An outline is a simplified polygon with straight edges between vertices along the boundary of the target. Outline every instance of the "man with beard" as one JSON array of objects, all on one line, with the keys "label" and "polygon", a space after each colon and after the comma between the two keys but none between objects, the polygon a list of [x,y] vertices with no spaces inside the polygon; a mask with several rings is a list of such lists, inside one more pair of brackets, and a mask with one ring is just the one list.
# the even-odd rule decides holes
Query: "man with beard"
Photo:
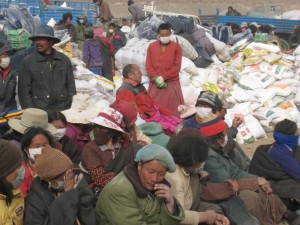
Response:
[{"label": "man with beard", "polygon": [[47,25],[41,25],[37,32],[34,36],[28,38],[32,40],[36,47],[36,51],[25,57],[21,64],[21,71],[19,77],[18,91],[19,95],[20,103],[23,109],[30,108],[39,108],[45,110],[56,110],[61,111],[71,107],[72,97],[76,94],[75,83],[71,62],[68,57],[52,48],[53,44],[60,42],[59,38],[54,37],[54,33],[53,28]]}]

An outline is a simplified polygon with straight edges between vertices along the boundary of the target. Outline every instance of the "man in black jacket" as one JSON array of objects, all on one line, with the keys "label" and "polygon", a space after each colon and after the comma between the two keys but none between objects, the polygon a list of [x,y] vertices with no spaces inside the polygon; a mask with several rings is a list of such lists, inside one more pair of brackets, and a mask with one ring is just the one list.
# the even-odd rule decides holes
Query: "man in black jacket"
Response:
[{"label": "man in black jacket", "polygon": [[18,90],[20,102],[23,109],[30,108],[39,108],[45,110],[56,110],[61,111],[71,107],[72,97],[76,94],[75,83],[71,62],[68,57],[52,48],[53,44],[60,42],[59,38],[54,37],[54,33],[53,28],[47,25],[42,25],[34,36],[28,38],[33,41],[36,47],[36,51],[24,58],[21,64],[21,71],[19,77],[19,81]]}]

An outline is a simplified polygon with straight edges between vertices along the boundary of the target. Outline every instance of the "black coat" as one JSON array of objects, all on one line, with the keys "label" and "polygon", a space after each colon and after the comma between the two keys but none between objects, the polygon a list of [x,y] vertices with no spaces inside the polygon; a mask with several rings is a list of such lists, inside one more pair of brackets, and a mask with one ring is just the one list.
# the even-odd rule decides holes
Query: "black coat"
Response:
[{"label": "black coat", "polygon": [[11,70],[10,70],[7,75],[4,79],[2,77],[0,73],[0,113],[2,112],[6,112],[10,110],[17,109],[17,105],[15,99],[16,94],[17,78],[15,73]]},{"label": "black coat", "polygon": [[[263,177],[270,181],[273,192],[281,198],[290,199],[300,199],[300,183],[291,178],[281,167],[281,166],[272,160],[267,154],[272,145],[262,145],[257,148],[254,154],[250,164],[249,173],[255,174],[255,175]],[[298,163],[300,162],[300,149],[298,146],[294,151],[295,158]]]},{"label": "black coat", "polygon": [[36,51],[24,58],[21,65],[21,70],[19,74],[18,91],[20,102],[23,109],[30,108],[39,108],[45,110],[56,110],[60,111],[65,110],[71,107],[72,97],[76,94],[75,81],[73,74],[72,66],[69,58],[62,53],[52,50],[54,51],[52,59],[48,59]]},{"label": "black coat", "polygon": [[25,212],[24,225],[76,225],[76,219],[78,219],[81,225],[96,225],[95,212],[93,207],[91,203],[93,199],[94,195],[84,179],[81,179],[77,187],[72,190],[63,193],[59,197],[55,198],[54,195],[48,187],[48,183],[43,181],[38,178],[35,178],[28,193],[28,195],[25,201]]}]

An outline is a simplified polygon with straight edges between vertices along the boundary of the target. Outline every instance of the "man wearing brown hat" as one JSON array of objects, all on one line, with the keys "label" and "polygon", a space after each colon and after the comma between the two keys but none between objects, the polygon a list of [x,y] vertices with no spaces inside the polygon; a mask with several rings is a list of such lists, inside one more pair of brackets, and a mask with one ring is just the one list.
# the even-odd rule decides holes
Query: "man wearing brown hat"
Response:
[{"label": "man wearing brown hat", "polygon": [[38,177],[34,179],[27,197],[25,205],[25,225],[38,224],[51,224],[67,225],[80,224],[96,225],[95,213],[92,205],[92,201],[94,196],[85,180],[81,174],[78,177],[74,175],[71,169],[72,163],[70,159],[61,151],[52,148],[48,145],[42,149],[42,154],[35,159],[35,167]]},{"label": "man wearing brown hat", "polygon": [[54,37],[54,32],[53,28],[47,25],[41,25],[36,34],[28,38],[32,40],[36,47],[36,51],[24,58],[21,65],[21,71],[19,77],[19,81],[18,90],[20,102],[23,109],[30,108],[39,108],[45,110],[56,110],[61,111],[70,108],[72,103],[72,97],[76,94],[75,83],[72,66],[68,57],[52,48],[53,44],[60,42],[60,39]]}]

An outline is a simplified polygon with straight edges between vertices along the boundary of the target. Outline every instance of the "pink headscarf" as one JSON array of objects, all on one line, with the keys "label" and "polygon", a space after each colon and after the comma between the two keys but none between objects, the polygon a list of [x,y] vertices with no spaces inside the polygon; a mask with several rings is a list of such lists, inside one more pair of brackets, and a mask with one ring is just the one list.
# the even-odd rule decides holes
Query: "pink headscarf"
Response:
[{"label": "pink headscarf", "polygon": [[95,27],[93,31],[94,32],[94,36],[97,37],[102,37],[103,35],[104,30],[103,29],[102,27]]}]

